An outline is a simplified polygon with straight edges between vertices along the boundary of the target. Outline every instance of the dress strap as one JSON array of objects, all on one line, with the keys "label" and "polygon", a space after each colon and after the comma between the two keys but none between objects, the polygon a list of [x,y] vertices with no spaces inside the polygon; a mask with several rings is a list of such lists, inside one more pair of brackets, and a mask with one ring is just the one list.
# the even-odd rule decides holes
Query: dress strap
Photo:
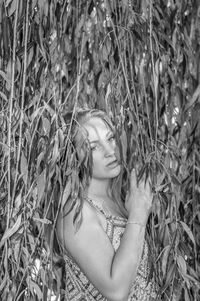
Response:
[{"label": "dress strap", "polygon": [[96,204],[92,199],[87,199],[87,200],[95,209],[103,214],[106,218],[106,219],[111,217],[111,215],[107,213],[103,207],[103,205],[101,205],[101,206]]}]

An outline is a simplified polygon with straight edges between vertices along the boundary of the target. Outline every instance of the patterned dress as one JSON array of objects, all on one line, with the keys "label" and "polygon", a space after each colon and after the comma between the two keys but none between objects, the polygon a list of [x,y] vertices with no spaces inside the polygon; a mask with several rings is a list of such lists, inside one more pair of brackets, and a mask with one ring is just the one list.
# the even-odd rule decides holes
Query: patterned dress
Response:
[{"label": "patterned dress", "polygon": [[[65,255],[66,273],[66,284],[65,301],[108,301],[93,285],[83,272],[70,256]],[[150,271],[149,262],[149,252],[146,240],[144,243],[142,256],[138,268],[136,277],[132,285],[127,301],[156,301],[157,290],[154,278]],[[112,244],[115,251],[119,248],[121,238],[125,230],[127,219],[118,216],[114,216],[106,213],[103,209],[99,207],[91,201],[89,202],[98,210],[105,215],[107,223],[106,229],[106,233],[110,240]]]}]

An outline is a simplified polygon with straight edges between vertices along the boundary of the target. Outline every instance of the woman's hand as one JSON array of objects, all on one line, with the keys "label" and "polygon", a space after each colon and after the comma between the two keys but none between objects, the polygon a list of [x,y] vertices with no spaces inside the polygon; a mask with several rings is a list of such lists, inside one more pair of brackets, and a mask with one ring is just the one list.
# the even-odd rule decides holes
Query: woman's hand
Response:
[{"label": "woman's hand", "polygon": [[139,184],[137,184],[137,180],[135,171],[134,168],[131,172],[130,179],[130,190],[125,203],[125,206],[129,214],[129,219],[135,221],[146,224],[150,211],[152,204],[153,195],[152,194],[149,181],[147,180],[146,182],[141,180]]}]

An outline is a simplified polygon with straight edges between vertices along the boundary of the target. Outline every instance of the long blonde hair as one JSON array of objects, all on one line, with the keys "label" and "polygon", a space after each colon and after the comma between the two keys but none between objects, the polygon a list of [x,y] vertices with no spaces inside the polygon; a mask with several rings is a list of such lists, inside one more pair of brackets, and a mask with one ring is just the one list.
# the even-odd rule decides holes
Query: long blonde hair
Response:
[{"label": "long blonde hair", "polygon": [[[71,193],[68,199],[65,204],[67,209],[66,214],[72,210],[75,205],[76,207],[74,221],[77,225],[79,227],[81,223],[81,211],[84,199],[87,198],[87,191],[92,175],[92,159],[91,152],[88,139],[88,135],[86,131],[83,126],[88,120],[94,117],[102,119],[109,127],[115,134],[116,130],[111,120],[105,112],[101,110],[95,109],[80,109],[70,115],[68,112],[68,118],[66,119],[72,118],[71,141],[73,150],[76,154],[76,164],[71,168],[75,168],[71,176]],[[115,178],[111,179],[110,191],[112,199],[115,201],[121,213],[125,216],[127,215],[124,205],[124,201],[121,193],[121,189],[122,175],[123,171],[121,171],[120,175]],[[76,182],[76,185],[73,184]]]}]

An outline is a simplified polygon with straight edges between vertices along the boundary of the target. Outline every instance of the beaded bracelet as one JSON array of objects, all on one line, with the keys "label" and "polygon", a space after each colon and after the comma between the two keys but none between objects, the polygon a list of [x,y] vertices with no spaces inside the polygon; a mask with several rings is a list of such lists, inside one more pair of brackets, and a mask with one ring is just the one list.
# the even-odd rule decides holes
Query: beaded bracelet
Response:
[{"label": "beaded bracelet", "polygon": [[140,227],[145,227],[145,225],[141,223],[132,221],[127,221],[126,225],[127,224],[136,224],[142,226]]}]

